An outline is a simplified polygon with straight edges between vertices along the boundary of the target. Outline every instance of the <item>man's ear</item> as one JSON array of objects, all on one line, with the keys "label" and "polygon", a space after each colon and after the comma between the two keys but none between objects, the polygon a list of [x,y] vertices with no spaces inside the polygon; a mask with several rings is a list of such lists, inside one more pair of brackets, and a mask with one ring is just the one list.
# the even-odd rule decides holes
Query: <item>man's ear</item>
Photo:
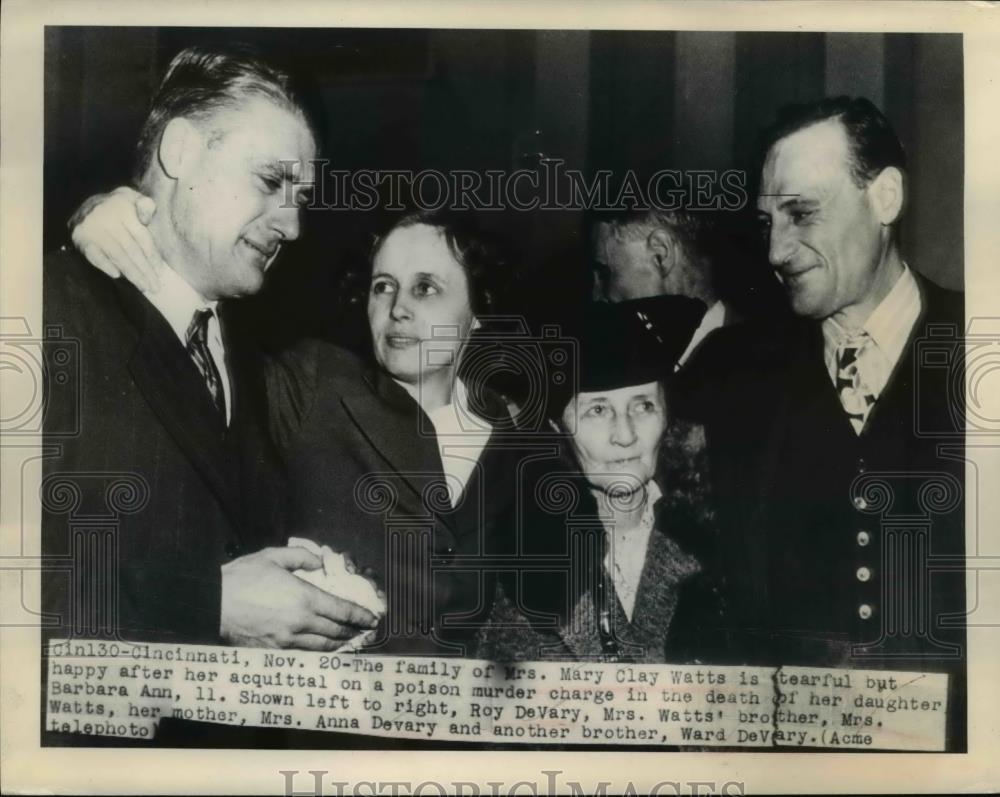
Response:
[{"label": "man's ear", "polygon": [[175,117],[168,122],[162,133],[158,149],[158,159],[162,169],[170,179],[176,179],[184,175],[190,167],[198,150],[202,144],[202,132],[187,119],[180,117]]},{"label": "man's ear", "polygon": [[887,226],[895,222],[901,214],[904,202],[904,180],[901,171],[895,167],[886,167],[868,186],[869,195],[876,217],[882,225]]},{"label": "man's ear", "polygon": [[661,279],[665,279],[676,263],[677,257],[676,244],[671,234],[665,229],[658,227],[648,234],[647,241],[647,246],[652,255],[658,272]]}]

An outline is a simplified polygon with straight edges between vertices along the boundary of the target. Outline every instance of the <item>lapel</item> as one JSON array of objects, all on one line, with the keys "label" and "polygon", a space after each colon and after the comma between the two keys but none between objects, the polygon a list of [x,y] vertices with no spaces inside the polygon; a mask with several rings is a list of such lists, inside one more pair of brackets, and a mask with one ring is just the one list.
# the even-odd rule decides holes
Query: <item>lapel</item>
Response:
[{"label": "lapel", "polygon": [[[604,572],[603,564],[599,563],[600,577],[605,578],[605,589],[613,622],[624,653],[635,652],[640,660],[663,661],[664,646],[675,611],[681,583],[701,570],[701,565],[695,557],[681,549],[664,531],[663,503],[657,509],[657,522],[650,536],[630,622],[615,592],[613,579]],[[560,638],[576,658],[591,659],[600,658],[603,654],[597,620],[598,612],[593,591],[588,588],[579,595],[568,617],[568,622],[559,629]]]},{"label": "lapel", "polygon": [[396,473],[420,501],[426,512],[425,491],[430,481],[444,483],[443,467],[430,421],[406,391],[380,370],[372,368],[364,376],[364,389],[355,394],[344,395],[342,402],[349,416],[379,455],[389,463]]},{"label": "lapel", "polygon": [[[650,538],[637,592],[630,629],[638,641],[647,646],[654,655],[662,651],[676,607],[680,584],[685,579],[700,571],[701,566],[695,557],[685,552],[662,531],[659,523]],[[625,611],[621,609],[621,619],[626,622]]]},{"label": "lapel", "polygon": [[481,539],[485,541],[491,506],[487,502],[488,494],[494,494],[494,479],[507,475],[494,472],[494,458],[498,452],[491,447],[496,434],[494,430],[478,457],[478,461],[471,473],[456,507],[448,511],[439,513],[439,517],[447,523],[454,533],[462,532],[467,533],[472,530],[479,531]]},{"label": "lapel", "polygon": [[[929,305],[934,304],[931,284],[917,272],[913,272],[921,297],[921,311],[908,335],[906,343],[867,419],[860,438],[865,439],[894,428],[908,425],[912,416],[911,386],[915,378],[914,350],[916,342],[925,335],[928,322],[933,316],[933,309],[929,312]],[[805,338],[809,341],[792,363],[793,373],[803,373],[803,384],[811,385],[816,397],[849,432],[853,440],[855,433],[830,380],[824,362],[824,343],[820,323],[809,324]],[[782,412],[781,417],[788,417],[787,412]]]},{"label": "lapel", "polygon": [[[566,598],[571,603],[563,615],[565,623],[558,628],[558,634],[567,649],[579,660],[593,660],[603,658],[598,622],[598,609],[595,596],[598,592],[598,585],[603,583],[603,591],[609,602],[617,602],[613,592],[612,580],[607,574],[603,565],[606,549],[606,537],[602,534],[595,549],[591,551],[589,543],[579,548],[566,538],[567,528],[564,521],[558,520],[551,527],[543,526],[539,529],[544,538],[554,533],[555,550],[570,553],[576,550],[581,551],[573,563],[573,571],[569,583],[570,595],[554,595],[550,598],[560,607]],[[588,525],[599,524],[597,517],[597,507],[591,495],[585,478],[578,473],[570,478],[571,488],[578,493],[580,502],[574,513],[575,517],[589,519]],[[551,580],[546,586],[554,586],[556,582]],[[566,445],[565,441],[560,441],[560,448]]]},{"label": "lapel", "polygon": [[[787,378],[775,392],[776,407],[759,482],[762,503],[767,498],[778,475],[776,471],[783,443],[795,418],[804,414],[817,418],[827,432],[836,431],[828,422],[842,426],[841,433],[850,439],[855,439],[856,435],[829,378],[823,358],[823,338],[820,323],[801,321],[797,327],[801,343],[795,344],[787,365]],[[865,441],[889,438],[906,439],[897,433],[914,425],[915,358],[917,342],[927,334],[928,325],[935,322],[953,320],[946,314],[942,315],[939,306],[943,306],[942,291],[914,270],[914,276],[921,294],[921,312],[909,334],[906,344],[867,420],[859,439]]]},{"label": "lapel", "polygon": [[912,414],[912,394],[910,386],[914,377],[913,346],[915,340],[923,330],[922,318],[918,320],[911,331],[904,347],[867,419],[861,435],[863,439],[880,437],[890,433],[897,427],[909,425]]},{"label": "lapel", "polygon": [[[514,497],[513,481],[517,475],[524,447],[512,444],[510,433],[515,427],[506,405],[499,395],[491,390],[476,391],[469,389],[470,410],[494,426],[481,451],[457,506],[451,511],[441,516],[454,531],[467,534],[474,530],[480,534],[480,549],[485,555],[487,540],[493,545],[497,544],[496,535],[490,531],[500,513],[513,511]],[[509,533],[504,529],[501,534]]]},{"label": "lapel", "polygon": [[[256,530],[269,535],[274,534],[283,542],[284,514],[287,486],[283,476],[275,466],[277,456],[268,432],[268,422],[261,350],[243,336],[231,333],[235,324],[228,322],[231,304],[220,304],[220,314],[231,391],[232,409],[228,440],[237,457],[235,490],[240,498],[241,515],[247,530]],[[266,535],[265,540],[275,539]]]},{"label": "lapel", "polygon": [[125,312],[138,331],[138,340],[127,364],[136,386],[159,419],[165,429],[202,477],[232,520],[236,530],[242,528],[239,497],[228,472],[225,427],[214,408],[197,369],[164,318],[136,289],[119,281],[116,287]]},{"label": "lapel", "polygon": [[[898,361],[893,368],[878,400],[873,407],[862,436],[890,433],[899,428],[910,428],[914,422],[914,385],[917,379],[917,364],[915,356],[918,342],[927,336],[929,325],[935,322],[935,286],[917,272],[913,271],[921,297],[921,311],[909,334]],[[921,409],[926,410],[931,402],[925,398]]]}]

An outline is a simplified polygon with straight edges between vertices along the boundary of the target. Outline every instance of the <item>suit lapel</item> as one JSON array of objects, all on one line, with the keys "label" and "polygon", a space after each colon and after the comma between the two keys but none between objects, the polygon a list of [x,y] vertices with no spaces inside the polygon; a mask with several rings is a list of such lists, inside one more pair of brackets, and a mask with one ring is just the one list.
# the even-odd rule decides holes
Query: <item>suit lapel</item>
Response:
[{"label": "suit lapel", "polygon": [[443,468],[430,421],[424,416],[416,402],[388,377],[380,372],[370,372],[364,379],[371,392],[345,396],[342,401],[350,417],[382,458],[388,462],[406,485],[423,501],[425,490],[430,480],[444,482]]},{"label": "suit lapel", "polygon": [[[487,542],[492,540],[489,530],[502,508],[513,509],[513,480],[516,476],[519,460],[514,451],[522,452],[523,448],[518,447],[514,449],[504,445],[504,432],[508,433],[514,426],[506,407],[497,395],[488,390],[484,400],[483,419],[495,425],[480,453],[457,506],[452,513],[447,513],[443,518],[455,532],[475,530],[480,534],[480,549],[485,555]],[[504,502],[512,502],[504,507]]]},{"label": "suit lapel", "polygon": [[913,272],[921,297],[921,308],[920,313],[909,334],[905,345],[898,360],[892,368],[885,385],[868,418],[863,433],[865,435],[885,432],[892,427],[909,426],[913,421],[912,383],[916,378],[915,352],[917,341],[927,336],[928,324],[932,322],[933,312],[928,306],[934,302],[929,295],[933,290],[924,278],[916,272]]},{"label": "suit lapel", "polygon": [[[660,661],[663,655],[665,641],[674,615],[680,583],[700,571],[701,565],[694,556],[685,552],[660,529],[662,512],[657,512],[657,526],[651,533],[630,623],[614,589],[613,579],[605,573],[601,564],[601,576],[605,578],[610,610],[618,638],[623,645],[623,652],[637,654],[641,660]],[[579,595],[569,615],[567,623],[559,629],[561,639],[577,658],[594,659],[603,655],[597,623],[598,612],[592,590],[588,589]]]},{"label": "suit lapel", "polygon": [[136,385],[168,433],[204,479],[238,530],[241,526],[240,503],[227,473],[226,458],[225,428],[213,406],[199,374],[170,327],[154,307],[129,286],[121,286],[119,294],[128,315],[138,328],[138,340],[128,366]]},{"label": "suit lapel", "polygon": [[[260,350],[244,344],[240,336],[227,334],[231,328],[223,306],[222,321],[232,399],[232,415],[228,437],[232,450],[237,451],[238,480],[234,487],[240,497],[241,516],[248,532],[252,530],[265,535],[262,540],[265,545],[274,541],[285,542],[284,513],[287,487],[282,474],[274,467],[277,456],[267,432],[268,423],[265,399],[266,394]],[[252,544],[257,547],[256,539]]]},{"label": "suit lapel", "polygon": [[664,533],[655,528],[650,538],[637,592],[630,630],[636,641],[647,648],[647,654],[662,655],[664,645],[676,606],[679,587],[682,581],[700,570],[700,564],[694,556],[686,553]]},{"label": "suit lapel", "polygon": [[912,416],[912,393],[909,386],[914,376],[913,349],[914,340],[923,327],[922,321],[918,320],[914,327],[900,356],[893,368],[878,398],[872,407],[862,432],[862,437],[873,437],[884,433],[895,427],[908,425]]}]

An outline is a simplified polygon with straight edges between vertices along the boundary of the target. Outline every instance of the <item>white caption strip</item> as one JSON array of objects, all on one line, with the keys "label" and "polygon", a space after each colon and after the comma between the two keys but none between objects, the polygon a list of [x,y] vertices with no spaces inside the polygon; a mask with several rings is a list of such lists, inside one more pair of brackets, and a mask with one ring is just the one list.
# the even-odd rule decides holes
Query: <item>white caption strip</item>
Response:
[{"label": "white caption strip", "polygon": [[380,736],[462,742],[720,746],[731,747],[791,746],[860,749],[943,751],[948,675],[844,669],[732,667],[539,662],[502,665],[479,660],[337,655],[186,645],[57,641],[50,647],[45,722],[49,731],[151,739],[162,716],[238,725],[346,732]]}]

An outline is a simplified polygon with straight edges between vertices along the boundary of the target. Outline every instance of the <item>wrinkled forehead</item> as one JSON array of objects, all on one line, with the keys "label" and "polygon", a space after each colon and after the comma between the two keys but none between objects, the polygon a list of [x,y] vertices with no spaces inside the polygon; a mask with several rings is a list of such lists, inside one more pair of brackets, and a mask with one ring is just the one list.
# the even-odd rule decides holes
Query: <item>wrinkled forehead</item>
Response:
[{"label": "wrinkled forehead", "polygon": [[845,181],[850,179],[850,156],[846,134],[840,122],[836,120],[826,120],[809,126],[778,140],[769,150],[762,169],[758,208],[763,211],[771,210],[783,201],[797,195],[809,195],[817,200],[834,191]]}]

